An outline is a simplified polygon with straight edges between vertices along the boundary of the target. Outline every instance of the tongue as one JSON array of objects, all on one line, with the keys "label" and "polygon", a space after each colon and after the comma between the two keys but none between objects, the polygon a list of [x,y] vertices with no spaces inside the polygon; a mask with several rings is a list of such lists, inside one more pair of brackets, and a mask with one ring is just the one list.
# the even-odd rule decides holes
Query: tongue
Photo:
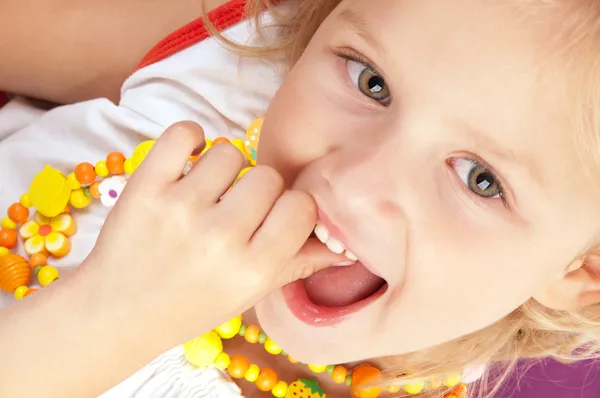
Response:
[{"label": "tongue", "polygon": [[313,303],[323,306],[336,307],[340,307],[350,305],[365,299],[372,295],[384,285],[385,281],[369,271],[358,261],[355,265],[340,267],[330,267],[322,270],[314,274],[305,280],[305,286],[308,296]]}]

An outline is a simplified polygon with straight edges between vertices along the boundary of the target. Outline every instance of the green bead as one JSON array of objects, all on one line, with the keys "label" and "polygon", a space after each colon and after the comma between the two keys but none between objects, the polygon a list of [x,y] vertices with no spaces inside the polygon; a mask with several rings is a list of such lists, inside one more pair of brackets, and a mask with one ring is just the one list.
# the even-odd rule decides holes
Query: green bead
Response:
[{"label": "green bead", "polygon": [[246,329],[247,331],[247,326],[246,324],[242,324],[238,333],[239,336],[244,337],[245,335]]},{"label": "green bead", "polygon": [[349,387],[352,385],[352,375],[349,374],[348,376],[347,374],[344,384]]},{"label": "green bead", "polygon": [[42,265],[39,265],[35,267],[34,270],[35,275],[37,276],[40,271],[43,267]]},{"label": "green bead", "polygon": [[89,187],[84,187],[83,190],[84,195],[89,199],[91,198],[91,195]]},{"label": "green bead", "polygon": [[326,367],[326,373],[330,375],[332,374],[335,368],[335,366],[331,365],[330,365]]},{"label": "green bead", "polygon": [[264,332],[260,332],[260,333],[258,337],[258,341],[260,344],[264,344],[268,337],[267,336]]},{"label": "green bead", "polygon": [[285,356],[286,357],[289,355],[283,350],[282,349],[281,355]]}]

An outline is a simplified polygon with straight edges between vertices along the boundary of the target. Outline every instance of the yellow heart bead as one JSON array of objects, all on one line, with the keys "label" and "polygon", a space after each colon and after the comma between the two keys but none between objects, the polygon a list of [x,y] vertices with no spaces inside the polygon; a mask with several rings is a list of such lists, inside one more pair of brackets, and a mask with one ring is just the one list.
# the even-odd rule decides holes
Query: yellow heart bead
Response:
[{"label": "yellow heart bead", "polygon": [[265,350],[271,354],[273,355],[277,355],[281,354],[282,350],[283,349],[274,342],[274,341],[269,338],[268,337],[264,344]]},{"label": "yellow heart bead", "polygon": [[5,219],[4,217],[0,223],[2,229],[7,229],[12,230],[16,229],[16,223],[9,218],[7,216]]},{"label": "yellow heart bead", "polygon": [[251,364],[245,374],[244,377],[247,381],[252,383],[256,381],[257,380],[260,373],[260,368],[255,364]]},{"label": "yellow heart bead", "polygon": [[207,367],[211,365],[223,351],[222,340],[215,332],[211,331],[195,339],[185,343],[183,346],[185,358],[194,365],[200,367]]}]

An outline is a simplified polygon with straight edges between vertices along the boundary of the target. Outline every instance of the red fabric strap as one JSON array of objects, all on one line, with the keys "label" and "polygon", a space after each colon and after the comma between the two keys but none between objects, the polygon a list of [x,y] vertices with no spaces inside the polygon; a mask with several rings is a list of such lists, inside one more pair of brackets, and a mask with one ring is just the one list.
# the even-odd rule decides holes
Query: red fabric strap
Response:
[{"label": "red fabric strap", "polygon": [[[204,24],[202,18],[199,18],[172,33],[160,42],[152,49],[148,52],[136,69],[136,71],[160,61],[176,53],[209,37],[210,33]],[[219,32],[243,20],[246,2],[246,0],[232,0],[207,14],[209,19]]]}]

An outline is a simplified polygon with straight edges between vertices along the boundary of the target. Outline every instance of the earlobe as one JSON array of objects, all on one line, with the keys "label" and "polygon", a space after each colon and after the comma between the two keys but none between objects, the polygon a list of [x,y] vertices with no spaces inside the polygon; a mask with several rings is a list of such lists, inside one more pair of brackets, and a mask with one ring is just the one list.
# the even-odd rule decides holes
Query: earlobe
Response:
[{"label": "earlobe", "polygon": [[600,302],[600,254],[595,253],[587,255],[583,260],[576,260],[567,270],[564,274],[558,276],[535,295],[534,298],[543,305],[554,310],[574,310],[592,305]]}]

